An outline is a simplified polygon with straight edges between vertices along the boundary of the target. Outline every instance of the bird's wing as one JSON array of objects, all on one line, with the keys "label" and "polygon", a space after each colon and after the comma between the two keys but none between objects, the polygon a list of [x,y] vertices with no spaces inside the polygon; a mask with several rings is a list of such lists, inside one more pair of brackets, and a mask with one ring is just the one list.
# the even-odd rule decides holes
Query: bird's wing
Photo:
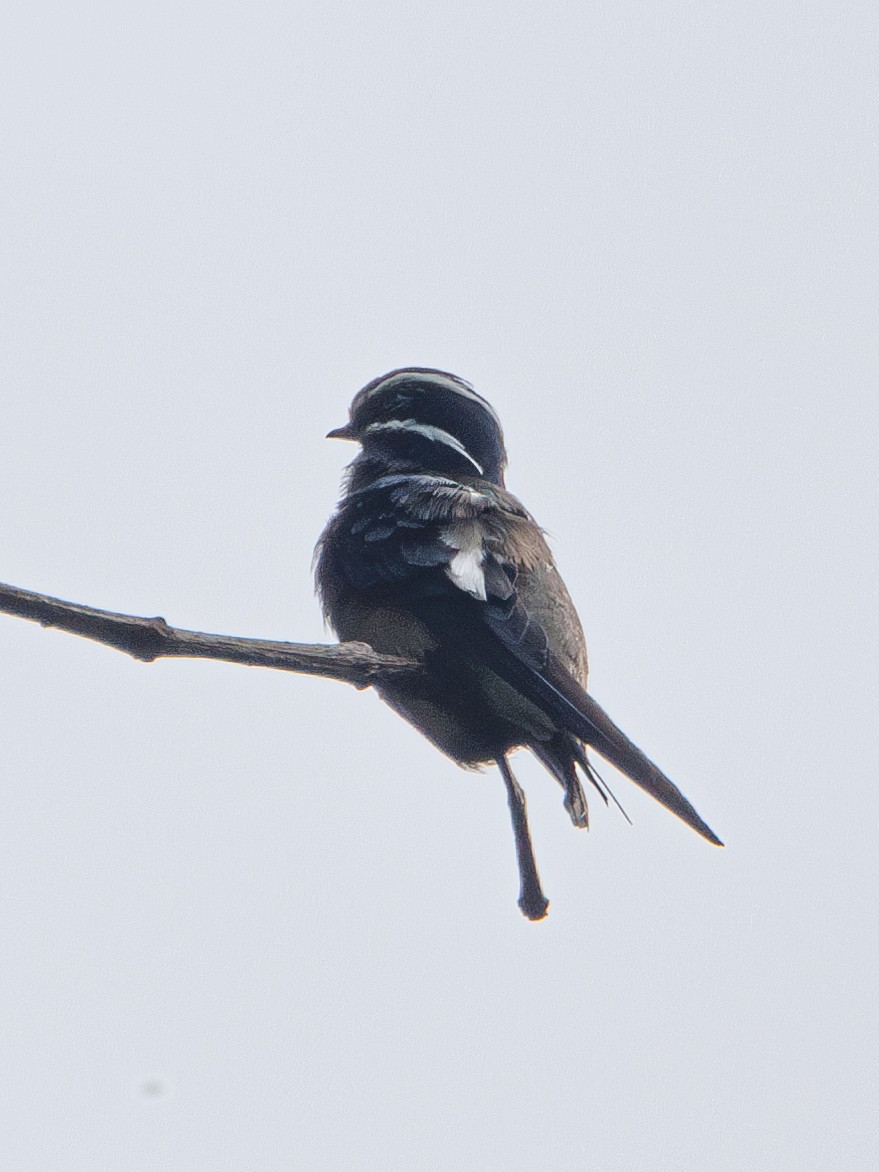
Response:
[{"label": "bird's wing", "polygon": [[534,522],[514,497],[483,482],[471,486],[434,475],[386,475],[350,497],[333,537],[338,551],[337,566],[355,589],[366,590],[394,584],[394,594],[417,615],[440,644],[489,668],[542,710],[560,727],[589,745],[663,805],[712,843],[723,845],[674,783],[633,744],[578,682],[565,662],[555,653],[540,618],[515,587],[519,572],[526,572],[528,534],[536,534],[539,555],[550,556]]}]

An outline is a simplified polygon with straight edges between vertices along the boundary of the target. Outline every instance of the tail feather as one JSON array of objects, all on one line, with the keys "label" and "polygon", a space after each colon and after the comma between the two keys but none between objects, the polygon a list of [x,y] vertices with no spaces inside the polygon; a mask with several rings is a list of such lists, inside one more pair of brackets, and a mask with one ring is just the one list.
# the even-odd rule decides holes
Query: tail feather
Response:
[{"label": "tail feather", "polygon": [[607,806],[609,798],[628,823],[632,826],[632,821],[628,814],[607,783],[588,758],[586,751],[580,742],[574,741],[573,746],[574,755],[577,762],[602,797]]},{"label": "tail feather", "polygon": [[[574,765],[573,748],[573,739],[566,734],[561,734],[549,742],[538,742],[529,746],[544,766],[556,779],[565,791],[564,804],[574,826],[583,829],[588,829],[589,825],[588,803]],[[596,787],[603,798],[607,800],[600,788]]]},{"label": "tail feather", "polygon": [[542,672],[511,656],[497,657],[496,670],[511,682],[526,686],[535,700],[556,718],[565,729],[587,744],[644,790],[711,843],[720,846],[724,845],[678,788],[615,724],[596,701],[580,685],[551,653]]},{"label": "tail feather", "polygon": [[590,746],[646,792],[710,842],[719,846],[723,844],[676,785],[620,730],[602,708],[579,684],[552,654],[548,655],[546,665],[542,671],[508,654],[496,657],[495,669],[512,683],[525,687],[532,698],[555,717],[568,732]]},{"label": "tail feather", "polygon": [[615,724],[596,701],[585,691],[553,655],[549,653],[544,671],[539,671],[520,661],[512,661],[512,656],[499,666],[499,674],[507,674],[511,682],[528,677],[533,696],[552,713],[568,731],[589,745],[635,783],[710,842],[719,846],[724,845],[678,788]]},{"label": "tail feather", "polygon": [[[489,668],[552,718],[562,730],[590,746],[646,792],[710,842],[720,846],[724,845],[679,789],[614,723],[598,704],[573,677],[568,667],[551,651],[545,650],[540,654],[524,641],[524,634],[534,625],[525,613],[523,629],[503,627],[503,613],[488,611],[474,598],[468,611],[455,610],[455,628],[457,639],[466,640],[466,657],[473,659],[475,654],[481,669]],[[425,605],[418,610],[419,616],[433,633],[442,639],[449,628],[443,610]],[[568,789],[565,773],[550,765],[550,769]],[[584,766],[593,783],[590,766]],[[485,622],[492,619],[491,629]]]},{"label": "tail feather", "polygon": [[690,802],[674,784],[616,725],[592,697],[583,691],[578,705],[592,729],[588,741],[596,751],[640,787],[713,844],[723,846],[722,842],[700,816]]}]

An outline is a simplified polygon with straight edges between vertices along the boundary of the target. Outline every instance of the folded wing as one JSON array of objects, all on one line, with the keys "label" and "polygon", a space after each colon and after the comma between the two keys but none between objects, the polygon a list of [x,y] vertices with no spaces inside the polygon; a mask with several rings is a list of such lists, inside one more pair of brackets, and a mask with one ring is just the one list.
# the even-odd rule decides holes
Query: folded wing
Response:
[{"label": "folded wing", "polygon": [[470,659],[474,656],[543,711],[562,729],[584,742],[711,843],[723,844],[672,781],[622,732],[552,651],[540,620],[528,610],[514,584],[521,567],[506,557],[496,533],[502,532],[505,514],[516,519],[528,517],[517,501],[501,490],[481,482],[478,488],[437,476],[400,474],[383,477],[348,498],[346,509],[337,517],[335,538],[341,554],[337,566],[356,589],[370,590],[393,584],[395,595],[418,616],[441,645]]}]

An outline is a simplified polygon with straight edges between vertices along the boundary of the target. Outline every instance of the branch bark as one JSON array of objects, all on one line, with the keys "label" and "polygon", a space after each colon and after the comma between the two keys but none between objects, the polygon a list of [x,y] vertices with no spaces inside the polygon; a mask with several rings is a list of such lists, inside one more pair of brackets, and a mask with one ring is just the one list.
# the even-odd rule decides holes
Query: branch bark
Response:
[{"label": "branch bark", "polygon": [[350,642],[327,645],[300,644],[212,634],[169,627],[164,618],[125,615],[76,604],[0,583],[0,612],[38,622],[45,627],[55,627],[122,651],[143,662],[150,662],[164,657],[204,658],[330,678],[364,688],[419,673],[422,667],[418,661],[378,654],[366,643]]}]

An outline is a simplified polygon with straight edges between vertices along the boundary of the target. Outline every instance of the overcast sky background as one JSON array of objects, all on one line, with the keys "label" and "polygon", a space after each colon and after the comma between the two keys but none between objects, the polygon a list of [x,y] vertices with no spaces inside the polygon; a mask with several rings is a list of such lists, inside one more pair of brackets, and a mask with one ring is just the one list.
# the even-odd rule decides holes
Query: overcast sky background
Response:
[{"label": "overcast sky background", "polygon": [[0,1049],[0,1164],[17,1172],[282,1172],[290,1169],[633,1170],[873,1169],[877,1142],[877,307],[877,17],[873,3],[501,3],[28,4],[7,7],[2,44],[0,578],[25,588],[207,631],[309,641],[325,640],[309,574],[312,547],[335,501],[348,447],[323,441],[363,382],[399,364],[439,365],[470,379],[502,415],[511,456],[509,483],[546,528],[587,630],[594,696],[676,781],[729,846],[715,850],[618,776],[611,779],[635,826],[599,807],[588,835],[570,827],[557,786],[531,759],[517,758],[551,913],[540,925],[520,917],[513,841],[500,777],[461,773],[369,693],[309,678],[204,662],[139,663],[74,637],[0,617]]}]

